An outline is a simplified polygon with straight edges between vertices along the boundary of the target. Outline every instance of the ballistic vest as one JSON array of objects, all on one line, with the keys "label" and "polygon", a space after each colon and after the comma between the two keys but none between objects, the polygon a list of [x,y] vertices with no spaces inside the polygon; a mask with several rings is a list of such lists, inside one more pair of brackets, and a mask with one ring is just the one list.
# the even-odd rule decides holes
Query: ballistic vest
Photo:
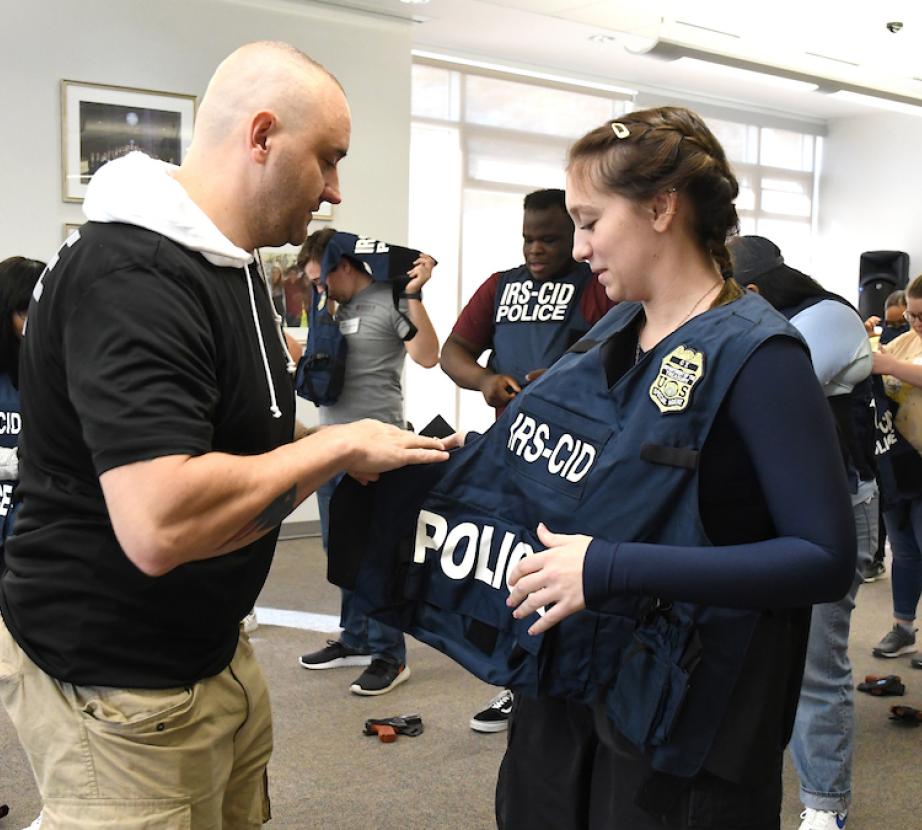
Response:
[{"label": "ballistic vest", "polygon": [[525,265],[501,273],[496,288],[493,313],[493,344],[488,366],[494,373],[511,375],[523,386],[526,374],[534,370],[547,368],[592,327],[584,317],[581,308],[581,298],[586,285],[593,277],[587,263],[580,263],[566,275],[542,282],[534,279]]},{"label": "ballistic vest", "polygon": [[[0,448],[16,448],[21,428],[20,403],[19,392],[13,385],[9,375],[3,373],[0,377]],[[12,529],[12,521],[14,509],[13,497],[16,480],[0,479],[0,564],[2,564],[3,542]]]},{"label": "ballistic vest", "polygon": [[[768,338],[784,335],[803,343],[796,331],[760,297],[750,294],[693,318],[656,345],[609,387],[600,351],[604,343],[622,337],[632,350],[640,304],[619,304],[545,374],[512,400],[504,414],[486,433],[469,441],[444,464],[400,470],[382,477],[373,491],[346,480],[334,496],[331,513],[330,580],[355,588],[360,609],[442,651],[483,680],[530,694],[569,698],[589,704],[601,702],[618,730],[650,758],[653,768],[677,776],[692,776],[701,768],[720,725],[761,612],[662,602],[654,597],[614,597],[600,612],[580,611],[538,637],[526,633],[536,617],[515,620],[506,604],[509,572],[520,559],[542,549],[534,533],[540,520],[557,533],[583,533],[606,540],[708,546],[698,507],[699,456],[721,405],[746,359]],[[356,509],[370,518],[365,530],[355,528]]]},{"label": "ballistic vest", "polygon": [[896,420],[900,404],[886,395],[882,377],[875,375],[872,379],[875,444],[874,450],[878,465],[878,481],[880,488],[880,496],[883,509],[892,509],[922,498],[922,456],[902,435],[896,427]]},{"label": "ballistic vest", "polygon": [[337,401],[342,390],[348,353],[348,342],[340,330],[339,326],[327,309],[328,296],[325,292],[319,292],[312,287],[308,330],[306,345],[297,367],[294,386],[297,394],[319,406],[329,406]]}]

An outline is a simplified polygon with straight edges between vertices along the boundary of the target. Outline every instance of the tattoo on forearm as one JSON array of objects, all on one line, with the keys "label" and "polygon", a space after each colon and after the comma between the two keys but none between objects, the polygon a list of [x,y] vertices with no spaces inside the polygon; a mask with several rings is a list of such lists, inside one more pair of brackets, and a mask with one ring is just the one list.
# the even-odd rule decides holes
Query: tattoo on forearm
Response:
[{"label": "tattoo on forearm", "polygon": [[284,493],[271,502],[266,508],[232,537],[228,540],[227,544],[232,544],[254,534],[262,534],[279,525],[295,508],[296,502],[297,487],[293,486],[290,490]]}]

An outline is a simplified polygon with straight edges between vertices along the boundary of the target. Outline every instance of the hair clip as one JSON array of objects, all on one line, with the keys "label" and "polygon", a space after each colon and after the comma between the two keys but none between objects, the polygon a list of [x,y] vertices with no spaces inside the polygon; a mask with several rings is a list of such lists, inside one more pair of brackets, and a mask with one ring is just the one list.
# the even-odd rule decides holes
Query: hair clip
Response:
[{"label": "hair clip", "polygon": [[612,122],[610,125],[615,136],[620,139],[624,139],[629,137],[630,133],[627,127],[622,122]]}]

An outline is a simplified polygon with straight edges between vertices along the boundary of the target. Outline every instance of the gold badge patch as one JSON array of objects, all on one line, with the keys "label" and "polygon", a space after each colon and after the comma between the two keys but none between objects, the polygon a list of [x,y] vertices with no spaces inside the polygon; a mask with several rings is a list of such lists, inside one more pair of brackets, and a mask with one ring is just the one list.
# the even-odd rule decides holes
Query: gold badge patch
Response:
[{"label": "gold badge patch", "polygon": [[704,376],[704,355],[683,345],[676,348],[663,358],[658,374],[649,389],[649,396],[663,414],[682,411],[688,405],[694,385]]}]

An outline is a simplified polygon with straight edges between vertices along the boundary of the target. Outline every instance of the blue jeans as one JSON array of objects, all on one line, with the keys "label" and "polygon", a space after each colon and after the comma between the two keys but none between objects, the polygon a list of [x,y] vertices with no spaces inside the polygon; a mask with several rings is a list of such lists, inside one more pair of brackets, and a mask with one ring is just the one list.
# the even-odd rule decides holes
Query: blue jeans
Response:
[{"label": "blue jeans", "polygon": [[851,614],[864,568],[872,559],[877,545],[878,523],[878,497],[875,489],[874,495],[853,507],[857,544],[856,572],[849,593],[837,602],[813,606],[804,674],[790,747],[791,755],[800,780],[800,797],[804,806],[812,809],[846,812],[851,802],[851,779],[854,731],[853,685],[848,646]]},{"label": "blue jeans", "polygon": [[894,615],[896,619],[910,623],[915,620],[918,603],[922,592],[922,499],[917,499],[886,511],[884,515],[885,524],[893,556],[891,579]]},{"label": "blue jeans", "polygon": [[[373,655],[401,664],[406,664],[406,647],[403,632],[383,624],[356,611],[354,592],[342,588],[340,625],[343,630],[339,640],[348,648]],[[324,551],[328,551],[330,501],[333,493],[343,475],[338,475],[318,488],[317,495]]]}]

